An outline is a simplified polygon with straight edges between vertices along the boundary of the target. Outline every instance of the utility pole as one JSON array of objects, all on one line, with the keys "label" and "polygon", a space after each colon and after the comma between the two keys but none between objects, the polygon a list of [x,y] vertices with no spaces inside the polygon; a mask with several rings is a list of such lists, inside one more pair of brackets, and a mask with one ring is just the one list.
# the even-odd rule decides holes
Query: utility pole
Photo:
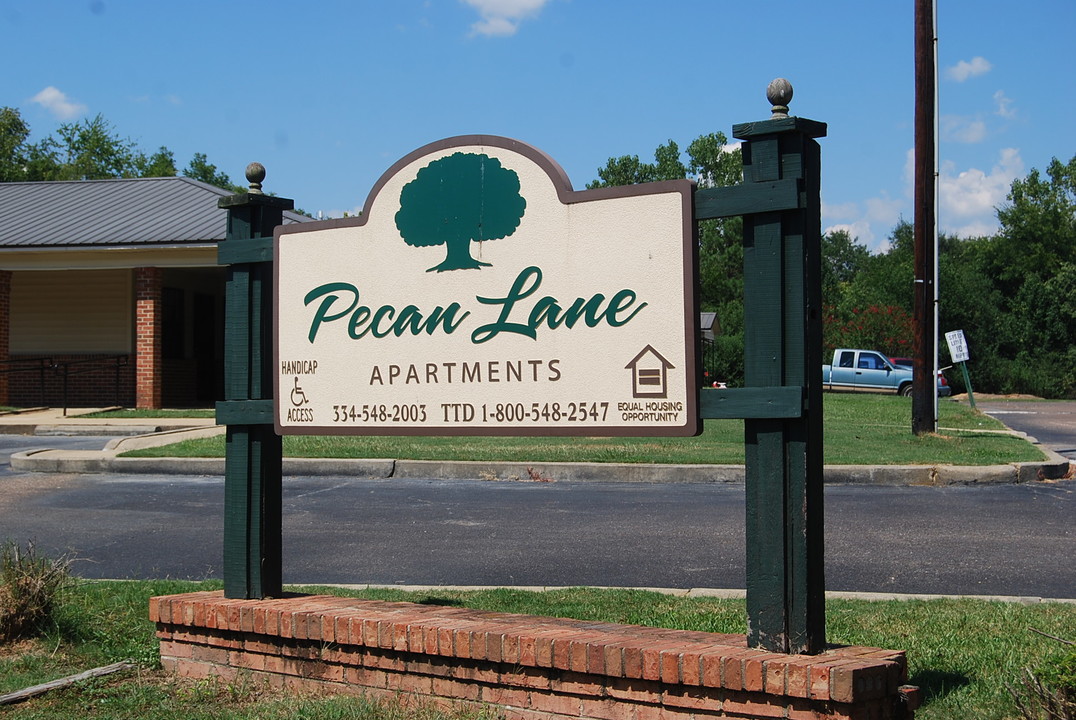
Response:
[{"label": "utility pole", "polygon": [[936,264],[936,146],[935,127],[936,105],[936,37],[934,0],[915,0],[915,80],[914,255],[914,315],[912,432],[917,435],[935,432],[937,428],[936,389]]}]

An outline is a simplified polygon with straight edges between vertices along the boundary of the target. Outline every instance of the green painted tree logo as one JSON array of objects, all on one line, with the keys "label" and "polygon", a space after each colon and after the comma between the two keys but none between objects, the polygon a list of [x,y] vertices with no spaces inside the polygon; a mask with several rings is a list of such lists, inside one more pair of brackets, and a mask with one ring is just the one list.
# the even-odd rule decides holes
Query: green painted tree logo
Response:
[{"label": "green painted tree logo", "polygon": [[407,244],[415,247],[446,246],[446,259],[426,272],[486,268],[491,264],[475,259],[471,254],[471,243],[504,238],[515,232],[525,212],[526,200],[520,194],[520,182],[516,172],[503,167],[498,159],[482,154],[458,153],[433,161],[419,171],[415,179],[405,185],[400,196],[400,208],[395,217],[396,226]]}]

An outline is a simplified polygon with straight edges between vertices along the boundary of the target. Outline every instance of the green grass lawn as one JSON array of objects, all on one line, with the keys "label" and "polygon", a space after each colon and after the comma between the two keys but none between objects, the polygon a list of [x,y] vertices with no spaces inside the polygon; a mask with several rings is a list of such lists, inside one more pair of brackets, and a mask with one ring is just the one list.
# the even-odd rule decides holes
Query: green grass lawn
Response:
[{"label": "green grass lawn", "polygon": [[[318,698],[270,692],[254,682],[183,681],[166,675],[159,670],[157,645],[147,611],[147,599],[154,595],[220,588],[219,582],[196,583],[173,581],[82,581],[64,597],[55,624],[42,639],[0,648],[0,694],[127,658],[137,661],[140,669],[54,692],[0,712],[6,718],[130,719],[147,717],[189,720],[208,718],[290,718],[323,719],[470,718],[478,715],[451,715],[352,698]],[[1058,659],[1065,648],[1036,631],[1064,638],[1076,638],[1076,605],[1056,603],[1028,605],[967,599],[961,600],[891,601],[830,600],[827,604],[827,631],[829,642],[908,650],[912,683],[924,689],[926,703],[915,715],[920,720],[955,718],[1003,720],[1018,717],[1005,685],[1017,683],[1024,667],[1039,667]],[[457,603],[473,608],[717,632],[744,633],[746,629],[744,601],[707,598],[682,598],[635,590],[566,589],[539,593],[508,589],[473,592],[444,591],[411,593],[394,590],[345,591],[340,589],[302,588],[306,591],[419,602]]]},{"label": "green grass lawn", "polygon": [[[744,460],[743,421],[734,420],[708,420],[701,436],[695,438],[521,437],[471,437],[285,436],[284,451],[287,457],[301,457],[548,462],[607,462],[697,464],[742,464]],[[940,401],[938,434],[917,436],[911,433],[911,399],[894,396],[827,394],[824,402],[825,464],[920,464],[987,465],[1043,460],[1045,455],[1025,440],[1005,433],[1003,424],[962,404],[951,401]],[[214,437],[128,452],[127,457],[224,457],[224,437]]]}]

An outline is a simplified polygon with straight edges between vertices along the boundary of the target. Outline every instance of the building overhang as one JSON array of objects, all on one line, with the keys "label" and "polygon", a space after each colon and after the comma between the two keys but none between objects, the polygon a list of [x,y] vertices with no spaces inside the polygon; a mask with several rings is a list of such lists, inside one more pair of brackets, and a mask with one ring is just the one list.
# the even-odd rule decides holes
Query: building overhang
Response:
[{"label": "building overhang", "polygon": [[216,242],[203,244],[157,245],[142,247],[123,246],[83,248],[72,247],[0,248],[0,270],[12,271],[109,269],[147,267],[218,267]]}]

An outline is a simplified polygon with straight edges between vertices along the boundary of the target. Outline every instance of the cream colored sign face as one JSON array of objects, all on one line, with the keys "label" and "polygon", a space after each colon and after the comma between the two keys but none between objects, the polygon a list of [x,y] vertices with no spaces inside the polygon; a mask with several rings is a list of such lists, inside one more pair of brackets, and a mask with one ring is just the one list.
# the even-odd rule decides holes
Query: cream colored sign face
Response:
[{"label": "cream colored sign face", "polygon": [[698,430],[690,182],[680,181],[573,193],[560,167],[535,149],[510,139],[477,136],[443,141],[420,149],[397,163],[377,184],[360,217],[276,228],[276,426],[281,434],[694,435]]}]

